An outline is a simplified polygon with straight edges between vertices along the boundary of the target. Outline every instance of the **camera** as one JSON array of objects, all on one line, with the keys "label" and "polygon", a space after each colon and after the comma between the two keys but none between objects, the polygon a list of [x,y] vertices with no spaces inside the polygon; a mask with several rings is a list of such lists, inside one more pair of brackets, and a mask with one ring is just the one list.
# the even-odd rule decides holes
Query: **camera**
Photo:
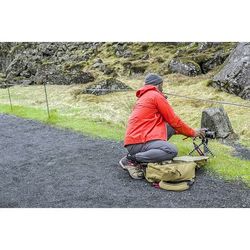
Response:
[{"label": "camera", "polygon": [[211,139],[215,139],[216,135],[216,132],[214,131],[210,131],[209,129],[205,129],[205,137]]}]

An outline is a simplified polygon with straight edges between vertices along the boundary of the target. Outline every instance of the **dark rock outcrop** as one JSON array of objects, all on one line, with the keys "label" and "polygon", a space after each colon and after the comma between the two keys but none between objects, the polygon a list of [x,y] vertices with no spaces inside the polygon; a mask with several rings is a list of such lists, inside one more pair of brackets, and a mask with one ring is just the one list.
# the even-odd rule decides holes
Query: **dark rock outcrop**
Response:
[{"label": "dark rock outcrop", "polygon": [[93,69],[97,69],[102,72],[106,75],[111,75],[113,72],[113,76],[115,74],[114,69],[107,65],[108,64],[102,63],[104,62],[100,59],[96,59],[95,61],[94,59],[94,64],[92,66]]},{"label": "dark rock outcrop", "polygon": [[197,63],[190,61],[186,61],[179,59],[172,59],[169,64],[168,66],[171,72],[176,73],[178,73],[189,76],[196,76],[200,74],[201,74],[201,70],[199,65]]},{"label": "dark rock outcrop", "polygon": [[227,60],[226,59],[225,65],[221,71],[213,78],[212,86],[232,94],[239,96],[244,99],[250,99],[250,43],[239,43],[235,49],[231,53]]},{"label": "dark rock outcrop", "polygon": [[[230,43],[199,43],[195,42],[191,43],[170,42],[150,43],[112,42],[114,43],[88,42],[79,43],[77,42],[53,42],[31,43],[11,42],[13,43],[0,43],[0,83],[17,84],[25,85],[34,84],[40,84],[45,81],[54,84],[86,83],[93,80],[93,76],[97,79],[102,79],[104,74],[110,77],[140,75],[149,72],[154,72],[165,75],[174,72],[178,72],[190,76],[194,76],[202,73],[206,73],[223,62],[231,50],[234,44]],[[171,64],[168,63],[172,59]]]},{"label": "dark rock outcrop", "polygon": [[200,66],[203,74],[204,73],[205,74],[216,67],[222,64],[226,59],[228,55],[222,51],[217,51],[211,58],[205,59],[205,60],[200,62]]},{"label": "dark rock outcrop", "polygon": [[99,82],[96,84],[92,84],[82,91],[81,93],[86,94],[103,95],[108,94],[113,92],[122,91],[126,91],[131,89],[131,88],[122,82],[114,78],[108,78],[110,79],[103,80]]},{"label": "dark rock outcrop", "polygon": [[216,138],[224,140],[237,140],[238,138],[237,134],[234,132],[230,121],[228,116],[223,107],[219,107],[221,108],[210,108],[203,110],[202,114],[201,123],[201,127],[203,128],[207,128],[211,130],[216,132]]},{"label": "dark rock outcrop", "polygon": [[170,61],[169,68],[171,72],[177,72],[189,76],[194,76],[200,74],[205,74],[216,67],[222,64],[226,59],[229,55],[234,43],[205,42],[199,43],[193,42],[185,46],[183,45],[179,47],[175,54],[174,58]]},{"label": "dark rock outcrop", "polygon": [[123,66],[123,73],[126,74],[131,75],[135,75],[144,74],[147,69],[148,65],[148,62],[144,60],[145,61],[139,61],[133,62],[127,61],[122,64]]},{"label": "dark rock outcrop", "polygon": [[83,84],[87,83],[92,82],[94,81],[94,77],[90,72],[86,72],[78,70],[71,69],[67,70],[63,70],[60,66],[44,65],[40,67],[39,67],[34,78],[34,82],[38,83],[39,84],[45,83],[52,84],[62,84],[66,85],[71,84]]},{"label": "dark rock outcrop", "polygon": [[118,43],[113,45],[115,53],[116,56],[118,57],[122,57],[126,58],[133,57],[133,55],[132,51],[128,49],[128,43]]},{"label": "dark rock outcrop", "polygon": [[2,43],[0,49],[0,71],[5,74],[5,81],[9,84],[20,84],[24,85],[35,84],[40,84],[44,82],[47,82],[51,84],[68,84],[87,83],[94,80],[93,74],[84,69],[84,63],[91,58],[95,57],[98,50],[102,43],[50,43],[46,42],[44,43]]},{"label": "dark rock outcrop", "polygon": [[218,42],[199,42],[198,45],[198,49],[196,50],[201,51],[203,51],[207,49],[215,46],[218,46],[222,43]]}]

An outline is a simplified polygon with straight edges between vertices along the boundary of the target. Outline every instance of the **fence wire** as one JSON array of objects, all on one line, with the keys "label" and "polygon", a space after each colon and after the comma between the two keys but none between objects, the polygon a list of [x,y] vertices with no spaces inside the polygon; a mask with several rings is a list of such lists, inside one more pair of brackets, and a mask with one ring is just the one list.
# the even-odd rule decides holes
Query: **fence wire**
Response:
[{"label": "fence wire", "polygon": [[[183,95],[178,94],[169,92],[163,92],[164,95],[169,96],[173,96],[182,98],[187,99],[196,100],[202,102],[206,102],[215,103],[223,105],[231,105],[239,107],[248,108],[249,110],[250,106],[250,105],[240,104],[241,103],[236,103],[225,101],[218,101],[207,99],[200,98]],[[125,90],[119,89],[120,90],[102,89],[86,89],[92,93],[90,94],[94,94],[97,92],[109,92],[107,91],[116,92],[122,92]],[[49,119],[50,117],[50,110],[47,92],[46,85],[48,84],[44,83],[44,92],[45,96],[46,106],[48,117]],[[13,107],[11,94],[10,87],[15,85],[13,84],[5,84],[6,89],[7,87],[9,102],[11,110],[13,110]],[[133,89],[131,89],[134,91],[137,91]]]},{"label": "fence wire", "polygon": [[[238,103],[234,103],[226,101],[218,101],[207,99],[193,97],[182,95],[177,94],[168,92],[163,92],[163,94],[171,96],[181,97],[182,98],[196,100],[204,102],[217,103],[217,104],[228,105],[238,106],[239,107],[250,108],[250,105],[246,105]],[[119,90],[101,89],[88,89],[88,91],[92,91],[91,94],[93,94],[100,91],[106,92],[110,91],[115,92],[121,92],[125,90]]]}]

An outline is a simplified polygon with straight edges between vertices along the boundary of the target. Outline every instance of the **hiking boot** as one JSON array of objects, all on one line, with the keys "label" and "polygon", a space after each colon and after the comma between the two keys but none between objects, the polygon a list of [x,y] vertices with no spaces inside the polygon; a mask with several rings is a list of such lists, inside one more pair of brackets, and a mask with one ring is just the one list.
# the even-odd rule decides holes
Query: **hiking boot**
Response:
[{"label": "hiking boot", "polygon": [[119,164],[123,169],[128,171],[130,176],[134,179],[143,179],[144,177],[144,172],[142,166],[138,163],[134,161],[128,159],[127,156],[124,156],[119,162]]}]

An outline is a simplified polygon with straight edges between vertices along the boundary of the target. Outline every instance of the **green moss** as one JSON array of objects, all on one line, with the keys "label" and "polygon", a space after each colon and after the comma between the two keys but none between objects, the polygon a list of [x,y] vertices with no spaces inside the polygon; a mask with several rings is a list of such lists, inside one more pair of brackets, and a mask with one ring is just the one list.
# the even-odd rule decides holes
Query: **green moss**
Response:
[{"label": "green moss", "polygon": [[89,65],[89,63],[85,61],[81,61],[76,63],[74,62],[70,62],[64,63],[62,67],[63,67],[63,70],[68,71],[75,69],[83,70],[85,67]]},{"label": "green moss", "polygon": [[198,49],[198,43],[193,43],[193,45],[186,46],[184,49],[182,48],[177,55],[174,56],[177,57],[181,59],[181,60],[186,59],[188,59],[200,64],[207,61],[212,58],[214,58],[216,52],[217,53],[219,51],[223,51],[224,57],[227,57],[235,46],[235,43],[222,43],[218,45],[209,47],[200,52]]},{"label": "green moss", "polygon": [[212,86],[213,80],[211,79],[207,79],[209,80],[205,80],[205,85],[208,87]]},{"label": "green moss", "polygon": [[189,63],[195,66],[196,71],[201,72],[201,70],[200,65],[196,62],[188,58],[179,58],[178,60],[181,62],[185,64],[189,64]]},{"label": "green moss", "polygon": [[50,65],[55,64],[55,62],[47,60],[42,60],[41,63],[43,65]]}]

